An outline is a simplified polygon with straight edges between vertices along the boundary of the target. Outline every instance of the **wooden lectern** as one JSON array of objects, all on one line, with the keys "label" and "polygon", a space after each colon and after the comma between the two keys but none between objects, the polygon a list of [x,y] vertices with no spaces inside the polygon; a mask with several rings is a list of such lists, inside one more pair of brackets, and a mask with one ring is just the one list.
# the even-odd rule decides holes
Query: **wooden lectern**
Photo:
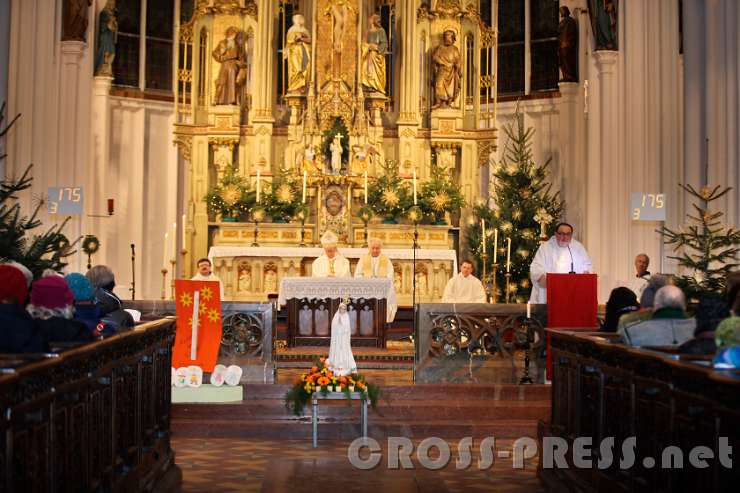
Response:
[{"label": "wooden lectern", "polygon": [[[598,329],[597,308],[597,274],[569,274],[547,273],[547,329],[565,329],[573,331],[593,331]],[[551,380],[552,368],[550,340],[551,336],[547,335],[547,378]]]}]

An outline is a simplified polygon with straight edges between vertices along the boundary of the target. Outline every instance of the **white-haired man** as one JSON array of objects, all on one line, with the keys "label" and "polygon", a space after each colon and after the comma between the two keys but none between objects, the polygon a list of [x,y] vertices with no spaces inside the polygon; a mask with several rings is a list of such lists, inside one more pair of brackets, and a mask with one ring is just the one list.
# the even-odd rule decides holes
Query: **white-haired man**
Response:
[{"label": "white-haired man", "polygon": [[324,250],[324,254],[317,258],[312,265],[312,277],[350,277],[351,275],[349,262],[345,257],[338,253],[337,247],[338,239],[337,235],[331,231],[326,231],[321,238],[321,243]]},{"label": "white-haired man", "polygon": [[685,311],[686,300],[683,291],[678,287],[670,284],[661,288],[656,292],[652,317],[648,320],[638,321],[632,324],[626,324],[617,330],[624,343],[633,346],[677,346],[687,341],[693,337],[695,326],[695,319],[687,317]]},{"label": "white-haired man", "polygon": [[[385,278],[390,279],[392,283],[394,279],[394,269],[391,260],[385,255],[381,254],[382,242],[379,238],[370,238],[368,241],[368,254],[363,255],[359,260],[355,270],[354,278]],[[397,305],[387,300],[388,320],[394,320],[397,309]]]}]

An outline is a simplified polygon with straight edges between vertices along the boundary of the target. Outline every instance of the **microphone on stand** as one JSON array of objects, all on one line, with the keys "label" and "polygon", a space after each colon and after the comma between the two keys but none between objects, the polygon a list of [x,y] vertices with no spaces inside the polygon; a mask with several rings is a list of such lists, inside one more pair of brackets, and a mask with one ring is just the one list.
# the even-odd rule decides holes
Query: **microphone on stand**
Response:
[{"label": "microphone on stand", "polygon": [[569,245],[567,245],[571,259],[570,270],[569,274],[575,274],[574,267],[574,262],[571,250]]},{"label": "microphone on stand", "polygon": [[133,298],[130,299],[135,300],[135,245],[134,243],[130,244],[131,252],[131,258],[132,278],[131,287],[130,289],[132,297]]}]

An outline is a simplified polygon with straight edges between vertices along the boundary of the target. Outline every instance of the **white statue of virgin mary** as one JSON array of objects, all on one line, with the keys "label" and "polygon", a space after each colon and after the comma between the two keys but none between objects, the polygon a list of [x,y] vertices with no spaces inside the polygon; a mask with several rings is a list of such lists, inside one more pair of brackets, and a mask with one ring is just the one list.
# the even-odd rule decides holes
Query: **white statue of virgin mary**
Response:
[{"label": "white statue of virgin mary", "polygon": [[346,303],[342,302],[339,307],[332,320],[331,329],[331,338],[329,356],[326,362],[327,366],[332,369],[337,376],[346,376],[357,372],[357,367],[353,355],[351,347],[351,335],[350,320]]}]

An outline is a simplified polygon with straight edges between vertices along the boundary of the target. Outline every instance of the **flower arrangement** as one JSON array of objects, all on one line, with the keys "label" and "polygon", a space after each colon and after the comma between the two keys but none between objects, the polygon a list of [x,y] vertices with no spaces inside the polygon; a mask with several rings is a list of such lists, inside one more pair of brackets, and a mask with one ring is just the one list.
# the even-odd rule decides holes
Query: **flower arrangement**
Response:
[{"label": "flower arrangement", "polygon": [[225,174],[220,183],[205,196],[208,213],[213,215],[220,214],[225,221],[234,221],[240,217],[248,213],[256,201],[256,196],[255,192],[251,191],[247,180],[243,177],[236,174],[235,170],[231,170]]},{"label": "flower arrangement", "polygon": [[265,209],[266,213],[272,217],[274,222],[286,222],[295,217],[298,212],[302,207],[301,198],[300,182],[292,175],[290,170],[286,169],[281,169],[273,179],[269,191],[266,195],[264,201]]},{"label": "flower arrangement", "polygon": [[398,173],[399,169],[397,162],[392,160],[386,160],[385,164],[380,166],[383,168],[383,175],[377,178],[370,183],[368,187],[368,202],[375,213],[384,217],[386,222],[395,222],[397,216],[402,216],[411,205],[413,200],[408,183],[401,178]]},{"label": "flower arrangement", "polygon": [[376,410],[380,391],[378,386],[368,383],[362,375],[356,373],[345,376],[337,376],[328,364],[326,357],[320,357],[314,361],[313,365],[307,373],[302,374],[298,380],[285,395],[285,402],[286,408],[291,409],[294,414],[298,416],[302,414],[302,410],[309,402],[314,392],[320,392],[324,395],[331,391],[344,393],[349,400],[352,392],[358,392],[365,393],[373,409]]},{"label": "flower arrangement", "polygon": [[424,183],[421,188],[420,201],[420,205],[423,215],[429,218],[435,223],[439,224],[444,223],[445,214],[449,212],[454,212],[458,211],[466,205],[459,187],[453,183],[447,170],[433,162],[430,169],[430,180]]}]

